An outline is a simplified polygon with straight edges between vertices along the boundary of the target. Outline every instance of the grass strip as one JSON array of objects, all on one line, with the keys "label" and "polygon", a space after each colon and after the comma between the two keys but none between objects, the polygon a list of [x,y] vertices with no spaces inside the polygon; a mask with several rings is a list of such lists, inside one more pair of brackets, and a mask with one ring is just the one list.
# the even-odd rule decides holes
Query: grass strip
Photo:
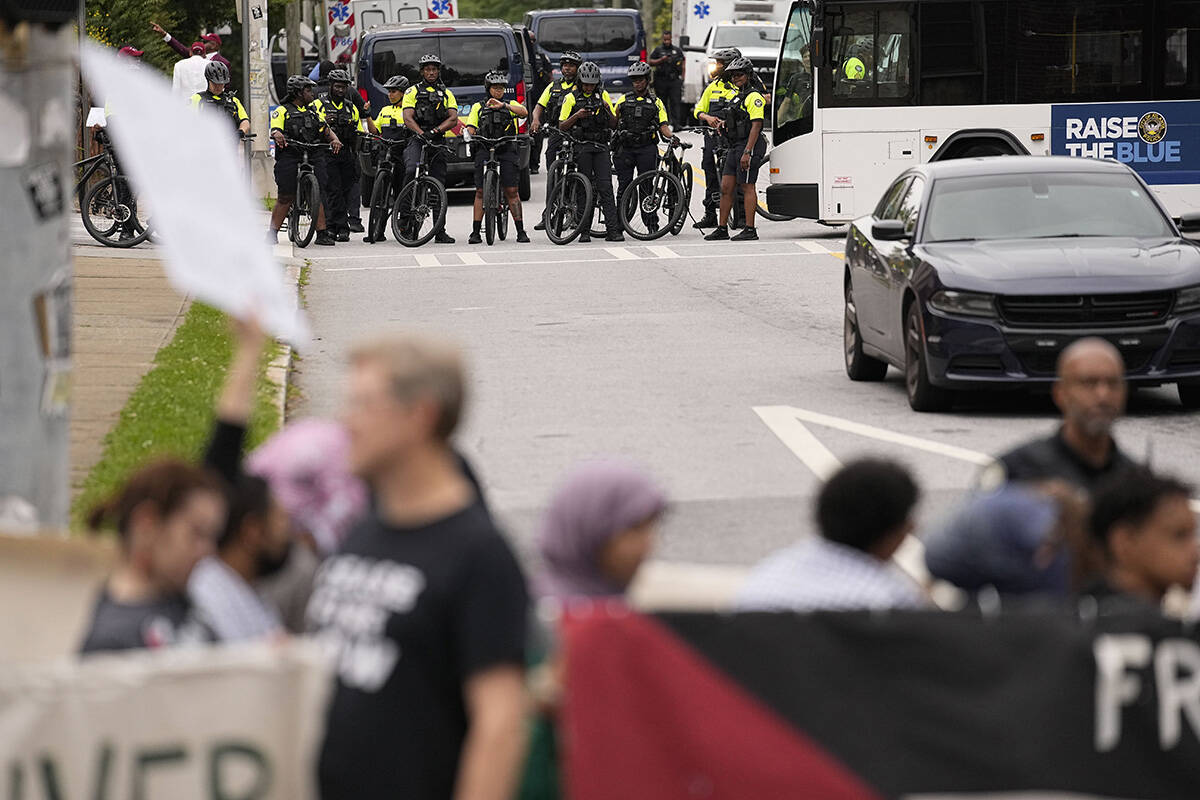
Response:
[{"label": "grass strip", "polygon": [[[195,461],[201,457],[211,432],[214,405],[232,359],[234,343],[225,314],[211,307],[194,302],[170,343],[157,352],[151,370],[144,375],[124,407],[116,424],[105,437],[102,456],[90,471],[72,505],[72,528],[82,531],[88,510],[112,494],[133,471],[154,458],[173,456]],[[279,427],[275,399],[279,387],[260,373],[254,410],[247,439],[248,450],[254,448]],[[278,344],[272,344],[264,355],[263,367],[281,352]]]}]

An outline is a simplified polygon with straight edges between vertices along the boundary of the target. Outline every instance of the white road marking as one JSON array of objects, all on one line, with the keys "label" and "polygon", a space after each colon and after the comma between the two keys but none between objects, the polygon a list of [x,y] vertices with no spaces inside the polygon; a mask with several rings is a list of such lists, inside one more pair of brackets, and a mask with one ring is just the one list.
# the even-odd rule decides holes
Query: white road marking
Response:
[{"label": "white road marking", "polygon": [[[375,252],[369,254],[314,256],[307,259],[314,262],[384,259],[412,256],[411,251],[407,248],[398,248],[392,245],[384,252]],[[793,250],[802,242],[817,245],[815,250],[800,244],[801,249],[813,254],[829,255],[831,251],[812,240],[787,240],[760,240],[754,243],[752,247],[780,247]],[[522,255],[530,255],[544,253],[562,252],[562,246],[547,248],[530,248],[518,247],[494,252],[518,253]],[[701,241],[674,241],[669,249],[710,247],[713,243]],[[438,256],[456,256],[461,257],[467,254],[478,255],[479,251],[439,251]],[[758,252],[750,249],[749,253]],[[380,243],[386,247],[388,243]],[[650,245],[646,248],[654,250]],[[675,257],[682,257],[675,253]]]},{"label": "white road marking", "polygon": [[680,258],[681,256],[673,251],[670,247],[658,245],[660,246],[647,246],[647,249],[659,259],[669,259]]},{"label": "white road marking", "polygon": [[612,255],[618,260],[640,260],[641,257],[624,248],[618,247],[613,247],[611,248],[604,248],[608,253]]},{"label": "white road marking", "polygon": [[436,254],[416,254],[415,257],[417,264],[421,267],[438,267],[442,266]]},{"label": "white road marking", "polygon": [[459,307],[448,309],[452,312],[462,312],[482,310],[486,310],[494,308],[490,306],[485,307],[481,306],[473,306],[471,307]]},{"label": "white road marking", "polygon": [[787,406],[753,407],[755,412],[775,435],[821,480],[827,479],[841,466],[841,462],[798,419],[794,408]]},{"label": "white road marking", "polygon": [[809,253],[820,254],[829,254],[831,251],[817,241],[809,240],[796,240],[795,244],[802,249]]},{"label": "white road marking", "polygon": [[464,265],[486,265],[480,254],[473,252],[465,252],[457,254]]}]

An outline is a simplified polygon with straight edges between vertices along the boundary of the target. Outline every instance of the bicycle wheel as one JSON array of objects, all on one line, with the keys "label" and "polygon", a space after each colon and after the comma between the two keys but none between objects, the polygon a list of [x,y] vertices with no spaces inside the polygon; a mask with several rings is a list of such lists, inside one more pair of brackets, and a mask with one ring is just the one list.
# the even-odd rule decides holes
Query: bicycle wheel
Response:
[{"label": "bicycle wheel", "polygon": [[683,186],[677,177],[665,171],[656,170],[638,176],[626,189],[622,196],[619,209],[622,225],[627,233],[637,240],[648,241],[658,239],[679,224],[686,209]]},{"label": "bicycle wheel", "polygon": [[396,240],[409,247],[418,247],[428,242],[443,228],[447,211],[446,192],[441,182],[426,174],[415,179],[404,187],[397,198],[392,211],[392,230]]},{"label": "bicycle wheel", "polygon": [[305,172],[298,180],[296,197],[289,212],[289,236],[297,247],[304,248],[311,242],[316,232],[316,222],[320,206],[319,189],[315,175]]},{"label": "bicycle wheel", "polygon": [[373,243],[385,240],[389,214],[390,214],[389,193],[391,181],[391,175],[385,171],[376,172],[369,204],[369,212],[366,241]]},{"label": "bicycle wheel", "polygon": [[585,176],[578,172],[570,172],[558,181],[555,192],[546,207],[546,232],[549,239],[555,244],[564,245],[569,243],[579,236],[590,218],[593,200],[593,188]]},{"label": "bicycle wheel", "polygon": [[508,203],[506,198],[501,198],[498,204],[497,217],[497,234],[500,240],[504,241],[507,235],[510,213]]},{"label": "bicycle wheel", "polygon": [[679,221],[670,230],[671,235],[676,236],[680,234],[686,222],[691,206],[691,201],[694,184],[693,166],[689,163],[684,163],[681,174],[680,181],[684,191],[684,200],[683,204],[685,211],[680,217]]},{"label": "bicycle wheel", "polygon": [[483,201],[485,240],[490,247],[495,242],[497,222],[497,209],[499,186],[499,177],[497,172],[490,170],[484,176]]},{"label": "bicycle wheel", "polygon": [[123,176],[118,175],[95,184],[87,191],[81,211],[81,215],[85,228],[94,239],[107,246],[118,248],[132,247],[144,242],[150,235],[149,224],[140,218],[137,200],[127,179]]}]

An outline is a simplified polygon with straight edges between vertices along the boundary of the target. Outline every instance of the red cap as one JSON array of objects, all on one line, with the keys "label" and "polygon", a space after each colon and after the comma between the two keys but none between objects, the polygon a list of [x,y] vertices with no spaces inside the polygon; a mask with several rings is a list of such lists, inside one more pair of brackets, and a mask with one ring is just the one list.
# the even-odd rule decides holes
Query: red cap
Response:
[{"label": "red cap", "polygon": [[197,54],[204,55],[206,51],[206,45],[201,41],[196,41],[190,46],[190,50],[192,54]]},{"label": "red cap", "polygon": [[144,50],[139,50],[131,46],[123,46],[118,51],[119,55],[132,57],[135,58],[139,58],[144,54]]},{"label": "red cap", "polygon": [[215,33],[207,33],[209,34],[204,34],[200,37],[202,41],[206,41],[214,43],[219,49],[222,43],[221,39],[219,35]]}]

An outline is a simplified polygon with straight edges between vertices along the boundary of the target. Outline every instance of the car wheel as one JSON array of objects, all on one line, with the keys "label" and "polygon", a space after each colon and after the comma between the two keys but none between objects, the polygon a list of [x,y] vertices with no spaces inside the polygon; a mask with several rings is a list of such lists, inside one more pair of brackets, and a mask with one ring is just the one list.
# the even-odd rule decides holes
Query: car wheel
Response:
[{"label": "car wheel", "polygon": [[844,333],[844,356],[846,373],[851,380],[876,382],[884,379],[888,368],[887,363],[863,354],[862,340],[857,319],[857,310],[854,303],[852,287],[848,283],[845,294]]},{"label": "car wheel", "polygon": [[1196,409],[1200,408],[1200,382],[1181,382],[1177,384],[1177,390],[1181,405],[1187,409]]},{"label": "car wheel", "polygon": [[932,385],[929,381],[919,301],[914,301],[908,309],[905,325],[905,378],[908,401],[913,410],[921,412],[945,411],[950,405],[950,395],[948,391]]}]

